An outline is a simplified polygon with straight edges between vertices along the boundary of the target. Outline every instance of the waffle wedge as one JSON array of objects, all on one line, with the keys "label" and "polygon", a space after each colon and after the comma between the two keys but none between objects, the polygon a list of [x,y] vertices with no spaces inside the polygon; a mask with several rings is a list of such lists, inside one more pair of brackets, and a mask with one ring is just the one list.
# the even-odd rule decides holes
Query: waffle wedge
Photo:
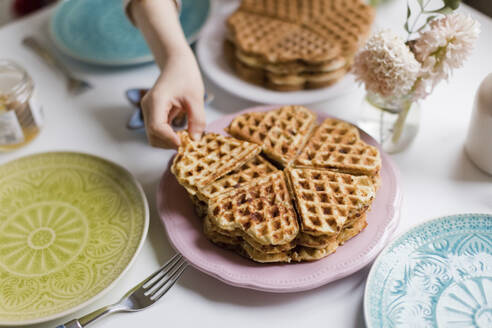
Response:
[{"label": "waffle wedge", "polygon": [[255,144],[216,134],[211,133],[205,134],[197,141],[192,140],[187,132],[180,132],[181,144],[171,167],[171,171],[175,176],[180,184],[185,187],[189,194],[195,195],[198,189],[202,188],[231,172],[239,168],[259,154],[262,149]]},{"label": "waffle wedge", "polygon": [[362,231],[367,225],[366,218],[365,214],[356,219],[352,224],[347,226],[343,228],[339,234],[335,236],[328,239],[323,246],[309,247],[298,244],[299,245],[290,255],[292,261],[300,262],[305,261],[313,261],[321,259],[335,252],[337,248],[345,243],[345,242],[354,237]]},{"label": "waffle wedge", "polygon": [[349,218],[362,215],[370,206],[375,194],[375,188],[371,179],[365,176],[354,176],[325,170],[307,169],[296,169],[288,168],[286,170],[295,200],[297,209],[299,213],[301,225],[301,231],[306,234],[325,237],[336,236],[342,229]]},{"label": "waffle wedge", "polygon": [[263,113],[247,113],[236,117],[231,123],[227,129],[228,133],[240,139],[260,144],[266,156],[284,167],[290,166],[306,143],[315,126],[316,119],[316,115],[303,106],[285,106],[275,110],[270,111]]},{"label": "waffle wedge", "polygon": [[381,160],[379,152],[377,148],[369,145],[361,140],[357,128],[346,122],[330,118],[324,121],[317,128],[301,153],[294,162],[294,166],[299,167],[305,167],[329,169],[351,174],[374,176],[378,175],[381,165]]},{"label": "waffle wedge", "polygon": [[208,214],[212,222],[222,230],[231,232],[237,229],[261,245],[283,245],[292,242],[298,233],[299,228],[295,212],[292,205],[283,172],[275,172],[211,199],[209,203]]},{"label": "waffle wedge", "polygon": [[305,233],[301,231],[298,235],[296,239],[296,243],[297,245],[306,247],[311,248],[315,248],[322,249],[328,247],[332,242],[336,241],[336,234],[335,236],[330,234],[328,235],[324,235],[316,236]]},{"label": "waffle wedge", "polygon": [[310,30],[323,36],[328,40],[340,45],[342,51],[342,55],[350,62],[351,62],[355,53],[367,38],[374,18],[374,9],[369,5],[365,4],[359,0],[318,0],[304,1],[309,7],[310,3],[313,7],[314,16],[309,13],[302,18],[302,24]]},{"label": "waffle wedge", "polygon": [[340,56],[341,50],[340,45],[329,42],[317,33],[305,28],[294,22],[290,22],[263,15],[259,13],[244,12],[241,8],[228,18],[227,25],[229,32],[229,37],[238,49],[244,53],[251,54],[263,62],[272,63],[291,63],[295,61],[301,61],[310,64],[322,63],[331,60]]},{"label": "waffle wedge", "polygon": [[195,195],[188,194],[194,206],[195,212],[198,216],[199,218],[203,218],[207,215],[208,207],[208,203],[201,200]]},{"label": "waffle wedge", "polygon": [[367,38],[374,16],[374,11],[372,7],[359,0],[243,0],[240,7],[239,11],[259,15],[263,17],[268,17],[300,26],[310,31],[314,32],[331,44],[340,46],[344,55],[347,56],[353,55],[362,42]]},{"label": "waffle wedge", "polygon": [[260,244],[246,234],[239,231],[237,233],[230,233],[217,227],[210,218],[208,215],[204,220],[203,227],[204,233],[207,238],[215,244],[222,246],[226,245],[231,246],[237,246],[241,248],[247,247],[250,251],[254,251],[254,254],[263,254],[265,258],[269,256],[274,256],[281,253],[287,253],[296,246],[294,241],[286,244],[274,246],[275,245],[264,245]]},{"label": "waffle wedge", "polygon": [[301,231],[298,235],[296,239],[296,245],[312,248],[322,249],[328,247],[335,239],[339,244],[343,244],[346,241],[360,232],[366,225],[366,213],[355,215],[348,219],[341,229],[340,233],[334,236],[332,235],[324,235],[316,236],[305,233]]},{"label": "waffle wedge", "polygon": [[258,178],[270,174],[279,170],[259,154],[255,157],[246,163],[240,168],[234,171],[222,178],[198,190],[197,197],[204,202],[232,189],[237,188],[246,183]]},{"label": "waffle wedge", "polygon": [[256,262],[263,263],[276,263],[283,262],[287,263],[291,262],[291,252],[283,252],[272,254],[265,253],[258,250],[253,247],[247,243],[242,243],[240,248],[236,249],[239,254]]},{"label": "waffle wedge", "polygon": [[195,207],[195,211],[200,218],[207,216],[208,206],[208,200],[220,194],[232,189],[237,188],[243,184],[273,172],[278,171],[277,168],[260,155],[259,154],[240,168],[230,173],[224,177],[202,188],[197,190],[196,194],[190,196]]},{"label": "waffle wedge", "polygon": [[339,245],[343,245],[346,242],[360,233],[367,225],[366,215],[364,214],[355,220],[350,224],[345,226],[342,230],[338,235],[337,237],[337,241]]},{"label": "waffle wedge", "polygon": [[297,262],[309,261],[313,261],[321,259],[328,256],[335,252],[338,247],[338,244],[336,240],[332,240],[331,242],[327,244],[325,248],[314,248],[299,246],[291,253],[291,260]]},{"label": "waffle wedge", "polygon": [[240,237],[233,236],[225,234],[218,229],[211,221],[209,217],[205,217],[203,221],[203,231],[205,236],[211,241],[216,244],[223,247],[228,246],[225,248],[230,248],[234,249],[235,247],[240,245],[242,241]]},{"label": "waffle wedge", "polygon": [[245,234],[242,237],[244,241],[245,242],[256,250],[256,251],[261,252],[267,254],[275,254],[287,252],[296,247],[296,245],[295,240],[292,241],[288,243],[280,245],[263,245],[259,243],[249,236],[250,235]]}]

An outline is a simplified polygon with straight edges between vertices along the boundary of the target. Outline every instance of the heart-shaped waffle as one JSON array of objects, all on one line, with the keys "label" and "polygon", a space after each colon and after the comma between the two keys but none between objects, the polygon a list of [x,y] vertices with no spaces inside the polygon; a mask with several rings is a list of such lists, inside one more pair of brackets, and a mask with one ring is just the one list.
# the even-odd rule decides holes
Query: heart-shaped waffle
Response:
[{"label": "heart-shaped waffle", "polygon": [[263,152],[272,160],[285,167],[289,166],[294,160],[306,143],[311,133],[315,126],[316,116],[306,108],[302,106],[286,106],[264,113],[247,113],[236,117],[227,128],[227,132],[240,139],[256,143],[261,145]]},{"label": "heart-shaped waffle", "polygon": [[381,168],[381,161],[379,151],[374,147],[367,144],[361,140],[357,128],[348,123],[334,119],[326,119],[315,131],[304,149],[294,163],[295,167],[305,167],[331,169],[346,173],[361,175],[376,176]]},{"label": "heart-shaped waffle", "polygon": [[325,170],[305,169],[298,169],[288,168],[286,171],[295,199],[301,222],[301,231],[306,234],[329,237],[338,235],[349,218],[357,217],[364,213],[369,207],[375,195],[375,189],[372,180],[365,176],[354,176]]},{"label": "heart-shaped waffle", "polygon": [[170,171],[175,175],[179,183],[184,186],[191,195],[195,195],[198,189],[202,188],[234,170],[239,168],[260,153],[261,149],[255,144],[243,141],[217,134],[209,133],[202,136],[200,140],[195,141],[191,139],[187,132],[181,131],[180,134],[181,143]]},{"label": "heart-shaped waffle", "polygon": [[285,180],[283,172],[279,171],[268,175],[230,191],[219,195],[209,201],[208,215],[212,222],[221,229],[227,231],[234,231],[238,229],[248,235],[256,242],[263,245],[281,245],[289,243],[294,240],[299,231],[298,223]]},{"label": "heart-shaped waffle", "polygon": [[237,188],[245,183],[250,182],[255,179],[262,177],[278,170],[277,168],[260,155],[258,155],[238,169],[234,171],[222,178],[198,190],[197,197],[201,200],[206,202],[210,199],[233,188]]},{"label": "heart-shaped waffle", "polygon": [[348,55],[352,54],[366,37],[369,32],[374,16],[374,11],[372,7],[359,0],[243,0],[238,12],[245,12],[286,22],[300,26],[310,31],[314,32],[324,39],[326,43],[341,47],[343,55]]}]

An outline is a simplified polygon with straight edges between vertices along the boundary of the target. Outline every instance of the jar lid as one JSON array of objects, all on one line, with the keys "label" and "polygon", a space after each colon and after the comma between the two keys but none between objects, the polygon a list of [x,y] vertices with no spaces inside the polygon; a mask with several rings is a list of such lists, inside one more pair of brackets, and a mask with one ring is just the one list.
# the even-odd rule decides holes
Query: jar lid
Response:
[{"label": "jar lid", "polygon": [[10,60],[0,59],[0,94],[7,95],[11,95],[16,96],[26,91],[32,87],[32,81],[30,77],[26,71],[22,67],[16,63]]}]

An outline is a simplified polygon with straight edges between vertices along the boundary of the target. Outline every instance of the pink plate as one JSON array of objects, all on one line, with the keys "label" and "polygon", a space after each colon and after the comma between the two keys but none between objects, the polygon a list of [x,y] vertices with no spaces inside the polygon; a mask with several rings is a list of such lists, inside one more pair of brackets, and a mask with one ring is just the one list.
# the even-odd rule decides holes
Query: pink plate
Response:
[{"label": "pink plate", "polygon": [[[172,245],[196,268],[230,285],[264,291],[281,293],[302,291],[312,289],[347,276],[361,269],[372,261],[388,242],[391,235],[395,230],[399,221],[399,211],[401,200],[398,171],[390,157],[380,149],[382,158],[381,185],[371,209],[367,216],[368,226],[358,235],[337,249],[336,253],[318,261],[292,264],[260,264],[241,257],[233,252],[217,247],[206,239],[202,232],[201,220],[195,215],[192,204],[185,191],[178,183],[168,168],[164,173],[157,194],[158,210]],[[235,116],[248,111],[259,111],[273,109],[269,106],[252,108],[236,114],[226,116],[210,124],[207,130],[211,132],[224,133],[223,130]],[[376,141],[361,130],[362,139],[372,145],[379,147]],[[319,122],[330,116],[323,113],[318,113]]]}]

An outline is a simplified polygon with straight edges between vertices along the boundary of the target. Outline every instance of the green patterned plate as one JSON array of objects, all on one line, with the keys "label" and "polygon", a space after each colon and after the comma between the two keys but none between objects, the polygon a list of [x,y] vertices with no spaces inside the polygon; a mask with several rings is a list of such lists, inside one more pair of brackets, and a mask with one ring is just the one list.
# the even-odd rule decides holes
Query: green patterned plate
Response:
[{"label": "green patterned plate", "polygon": [[0,166],[0,325],[15,325],[37,323],[60,317],[80,309],[112,287],[132,263],[143,243],[148,229],[148,204],[141,187],[134,177],[122,167],[100,158],[85,154],[64,152],[52,152],[25,157]]}]

